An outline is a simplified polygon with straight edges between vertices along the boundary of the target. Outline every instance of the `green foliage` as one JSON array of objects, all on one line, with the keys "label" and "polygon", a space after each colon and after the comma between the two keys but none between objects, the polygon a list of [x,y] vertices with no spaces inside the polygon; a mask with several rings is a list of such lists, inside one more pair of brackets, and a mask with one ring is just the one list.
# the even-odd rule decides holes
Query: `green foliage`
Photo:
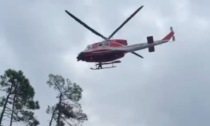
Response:
[{"label": "green foliage", "polygon": [[27,121],[29,126],[35,126],[39,125],[39,121],[34,118],[34,113],[30,111],[21,111],[22,117],[20,119],[23,121]]},{"label": "green foliage", "polygon": [[82,112],[81,105],[78,103],[79,101],[82,97],[82,91],[83,91],[81,87],[75,83],[73,83],[68,79],[65,80],[62,76],[50,74],[49,77],[49,81],[47,81],[47,84],[51,87],[58,91],[57,97],[55,98],[58,98],[58,103],[51,107],[49,105],[46,112],[49,114],[52,114],[51,119],[49,125],[51,125],[53,120],[57,122],[57,126],[62,126],[66,123],[70,125],[74,125],[72,123],[71,121],[71,124],[67,121],[67,119],[77,121],[77,123],[79,123],[85,120],[87,120],[87,118],[86,114]]},{"label": "green foliage", "polygon": [[33,110],[41,108],[40,107],[38,101],[34,101],[33,98],[35,94],[35,92],[33,88],[30,84],[29,80],[24,76],[22,71],[17,71],[10,69],[8,69],[5,73],[4,75],[0,76],[0,85],[2,88],[2,92],[3,90],[6,94],[6,97],[3,97],[0,101],[0,106],[3,106],[3,110],[1,114],[0,121],[0,125],[2,122],[3,115],[7,113],[7,116],[11,116],[11,120],[10,125],[12,124],[12,121],[16,121],[18,122],[22,121],[26,123],[31,126],[35,126],[39,124],[38,120],[35,119],[32,111],[27,111],[31,109]]}]

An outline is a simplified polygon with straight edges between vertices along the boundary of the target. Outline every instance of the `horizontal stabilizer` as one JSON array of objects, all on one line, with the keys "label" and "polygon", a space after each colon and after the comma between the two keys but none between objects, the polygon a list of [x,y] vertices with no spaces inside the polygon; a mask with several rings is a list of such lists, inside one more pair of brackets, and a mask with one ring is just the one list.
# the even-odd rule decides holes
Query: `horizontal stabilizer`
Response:
[{"label": "horizontal stabilizer", "polygon": [[[153,36],[148,36],[147,39],[148,44],[153,44],[154,43]],[[154,46],[149,46],[148,48],[149,52],[154,52],[155,50]]]},{"label": "horizontal stabilizer", "polygon": [[154,52],[155,50],[154,45],[153,47],[149,47],[149,52]]}]

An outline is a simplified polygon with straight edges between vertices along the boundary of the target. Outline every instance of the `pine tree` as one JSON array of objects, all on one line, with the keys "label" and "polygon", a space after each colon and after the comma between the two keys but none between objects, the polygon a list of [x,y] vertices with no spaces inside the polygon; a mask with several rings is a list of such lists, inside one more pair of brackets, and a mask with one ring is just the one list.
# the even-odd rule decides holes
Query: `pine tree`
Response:
[{"label": "pine tree", "polygon": [[26,124],[24,125],[31,126],[36,126],[40,123],[39,122],[34,116],[33,110],[39,109],[39,105],[38,101],[34,101],[33,99],[35,94],[35,92],[33,88],[30,84],[28,79],[24,76],[22,71],[16,71],[11,69],[7,69],[9,70],[6,70],[4,75],[0,76],[0,81],[1,91],[5,93],[6,95],[7,96],[3,96],[0,101],[0,106],[2,107],[2,111],[0,117],[0,125],[2,125],[3,119],[3,117],[9,117],[10,119],[10,124],[8,125],[12,126],[13,122],[22,122]]},{"label": "pine tree", "polygon": [[58,98],[58,103],[53,106],[52,107],[48,106],[47,111],[48,114],[51,114],[51,118],[49,124],[49,126],[51,126],[53,121],[56,121],[56,126],[63,126],[66,124],[67,124],[71,126],[76,125],[83,122],[83,121],[87,120],[87,115],[82,111],[81,106],[79,103],[80,98],[81,100],[82,95],[82,91],[83,91],[81,87],[75,83],[73,83],[68,79],[65,80],[62,76],[50,74],[49,76],[49,80],[47,83],[49,86],[54,88],[58,93],[56,98]]}]

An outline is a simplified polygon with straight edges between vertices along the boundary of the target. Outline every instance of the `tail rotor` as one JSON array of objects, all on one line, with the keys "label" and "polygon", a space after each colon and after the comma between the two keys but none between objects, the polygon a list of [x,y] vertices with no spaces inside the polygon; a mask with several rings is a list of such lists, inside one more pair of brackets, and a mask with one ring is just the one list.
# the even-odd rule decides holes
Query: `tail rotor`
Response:
[{"label": "tail rotor", "polygon": [[[173,34],[172,39],[174,42],[175,40],[175,36]],[[174,32],[173,29],[173,27],[170,27],[170,31],[173,32]]]}]

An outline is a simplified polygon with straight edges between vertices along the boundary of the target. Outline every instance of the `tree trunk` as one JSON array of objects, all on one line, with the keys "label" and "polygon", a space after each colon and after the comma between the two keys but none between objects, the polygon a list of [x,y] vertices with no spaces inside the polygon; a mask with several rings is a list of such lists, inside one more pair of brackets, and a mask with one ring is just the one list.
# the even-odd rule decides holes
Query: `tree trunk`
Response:
[{"label": "tree trunk", "polygon": [[5,102],[3,108],[0,118],[0,126],[2,125],[3,115],[4,117],[4,112],[5,112],[8,101],[11,94],[12,89],[12,85],[11,88],[8,94]]},{"label": "tree trunk", "polygon": [[61,114],[61,110],[59,109],[61,109],[60,105],[61,107],[62,95],[63,94],[60,94],[58,108],[58,115],[57,122],[57,126],[60,126],[60,122]]},{"label": "tree trunk", "polygon": [[17,90],[18,84],[16,84],[14,91],[14,96],[12,101],[13,105],[12,103],[12,108],[11,112],[12,110],[10,121],[10,126],[12,126],[12,123],[14,115],[14,110],[16,99],[17,94]]},{"label": "tree trunk", "polygon": [[52,121],[53,119],[57,108],[56,107],[53,111],[50,122],[49,121],[49,126],[51,126],[52,125]]},{"label": "tree trunk", "polygon": [[10,121],[10,126],[12,126],[12,124],[14,113],[15,102],[16,100],[15,101],[16,97],[16,93],[15,92],[13,100],[12,111]]}]

